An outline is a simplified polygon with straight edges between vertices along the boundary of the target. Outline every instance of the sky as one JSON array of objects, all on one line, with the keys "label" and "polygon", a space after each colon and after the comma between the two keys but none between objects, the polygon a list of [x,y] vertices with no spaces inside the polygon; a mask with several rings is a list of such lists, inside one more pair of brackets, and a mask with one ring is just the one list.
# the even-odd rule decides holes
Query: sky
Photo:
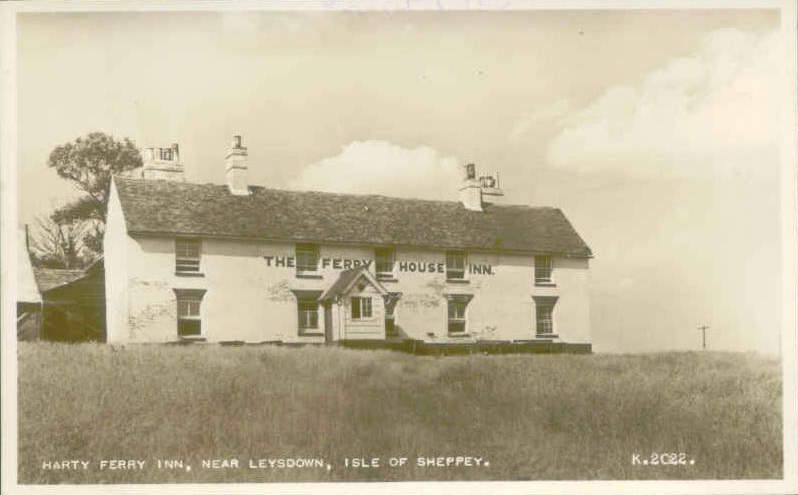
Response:
[{"label": "sky", "polygon": [[19,207],[21,224],[47,213],[78,193],[45,164],[51,149],[95,130],[132,139],[141,147],[179,143],[188,181],[224,183],[224,154],[233,134],[241,134],[249,152],[250,181],[263,186],[455,200],[463,163],[472,162],[483,172],[500,171],[506,203],[560,207],[594,252],[590,272],[591,333],[596,352],[639,352],[700,349],[700,325],[709,325],[709,349],[778,352],[780,337],[780,89],[779,14],[775,10],[685,11],[343,12],[107,13],[23,14],[18,21]]}]

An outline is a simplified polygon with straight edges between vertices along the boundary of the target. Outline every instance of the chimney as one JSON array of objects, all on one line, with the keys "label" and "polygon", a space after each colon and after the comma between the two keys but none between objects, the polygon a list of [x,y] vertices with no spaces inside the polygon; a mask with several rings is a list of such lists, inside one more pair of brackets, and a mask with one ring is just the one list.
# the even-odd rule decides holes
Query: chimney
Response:
[{"label": "chimney", "polygon": [[[488,199],[500,197],[504,195],[499,183],[499,175],[497,171],[494,175],[485,175],[477,177],[475,164],[470,163],[465,166],[465,175],[462,183],[460,187],[460,199],[464,207],[469,210],[476,211],[483,211],[483,207],[488,203]],[[489,201],[494,203],[494,200]]]},{"label": "chimney", "polygon": [[235,135],[226,156],[226,180],[228,188],[231,194],[236,195],[249,195],[248,185],[247,148],[241,145],[241,135]]},{"label": "chimney", "polygon": [[179,148],[177,143],[173,143],[170,147],[149,147],[142,150],[143,172],[143,178],[150,180],[163,180],[184,181],[184,170],[179,158]]},{"label": "chimney", "polygon": [[476,178],[476,171],[474,163],[468,163],[465,168],[465,176],[459,190],[460,199],[464,207],[469,210],[476,211],[482,211],[482,194],[480,182]]}]

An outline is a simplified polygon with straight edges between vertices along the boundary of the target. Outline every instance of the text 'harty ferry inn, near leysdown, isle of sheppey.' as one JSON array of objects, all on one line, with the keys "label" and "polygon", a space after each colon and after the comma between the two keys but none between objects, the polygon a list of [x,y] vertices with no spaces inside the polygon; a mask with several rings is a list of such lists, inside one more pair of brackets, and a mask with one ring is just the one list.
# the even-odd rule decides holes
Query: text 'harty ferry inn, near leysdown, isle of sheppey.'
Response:
[{"label": "text 'harty ferry inn, near leysdown, isle of sheppey.'", "polygon": [[225,157],[226,185],[186,183],[177,145],[143,150],[143,167],[112,179],[104,244],[107,339],[108,343],[193,341],[251,343],[341,343],[347,345],[416,343],[423,346],[466,347],[492,342],[585,352],[590,350],[588,272],[591,251],[558,208],[492,204],[488,199],[501,195],[497,176],[477,176],[474,164],[467,165],[461,183],[450,186],[459,189],[459,201],[434,201],[380,196],[280,190],[250,185],[248,178],[247,149],[236,135]]}]

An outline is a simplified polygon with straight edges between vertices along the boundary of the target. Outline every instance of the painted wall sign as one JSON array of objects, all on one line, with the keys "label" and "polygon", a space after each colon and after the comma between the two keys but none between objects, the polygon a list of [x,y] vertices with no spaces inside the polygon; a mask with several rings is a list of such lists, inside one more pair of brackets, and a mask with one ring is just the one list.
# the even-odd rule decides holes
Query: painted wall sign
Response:
[{"label": "painted wall sign", "polygon": [[[362,259],[326,258],[321,258],[321,267],[325,269],[330,267],[337,270],[344,270],[358,267],[362,265],[369,266],[374,260]],[[284,267],[291,268],[295,267],[295,257],[291,256],[264,256],[268,267]]]},{"label": "painted wall sign", "polygon": [[[446,267],[445,263],[408,261],[397,261],[396,266],[399,272],[432,273],[446,273]],[[322,269],[345,270],[365,265],[368,266],[374,261],[369,259],[325,258],[320,258],[320,264]],[[263,256],[268,267],[279,267],[292,268],[296,267],[295,256]],[[488,264],[470,264],[466,266],[469,274],[490,275],[495,275],[492,265]]]},{"label": "painted wall sign", "polygon": [[[445,263],[402,261],[397,263],[399,272],[414,272],[423,273],[427,272],[432,273],[446,273],[446,267]],[[492,265],[488,264],[468,264],[468,272],[472,274],[477,274],[494,275]]]}]

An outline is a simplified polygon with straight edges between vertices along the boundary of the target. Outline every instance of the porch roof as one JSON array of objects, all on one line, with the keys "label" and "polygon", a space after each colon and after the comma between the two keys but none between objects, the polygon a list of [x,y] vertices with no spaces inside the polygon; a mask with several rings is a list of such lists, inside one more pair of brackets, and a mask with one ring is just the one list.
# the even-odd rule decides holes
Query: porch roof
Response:
[{"label": "porch roof", "polygon": [[388,291],[384,287],[371,273],[366,265],[361,266],[342,271],[339,276],[328,289],[323,292],[319,299],[322,302],[335,299],[336,296],[346,294],[360,277],[361,275],[383,295],[387,295]]}]

